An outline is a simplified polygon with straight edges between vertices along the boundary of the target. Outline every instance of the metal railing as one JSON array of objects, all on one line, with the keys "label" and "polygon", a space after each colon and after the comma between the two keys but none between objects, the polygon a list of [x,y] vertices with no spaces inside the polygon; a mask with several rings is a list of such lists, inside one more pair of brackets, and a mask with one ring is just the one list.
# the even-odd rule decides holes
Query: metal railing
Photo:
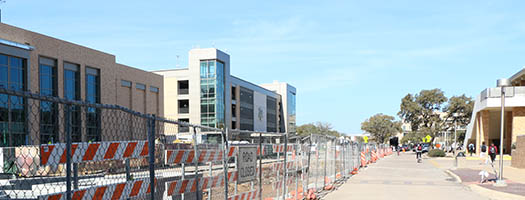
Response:
[{"label": "metal railing", "polygon": [[[386,152],[388,147],[381,145],[356,143],[345,139],[313,134],[301,137],[278,133],[270,133],[221,129],[171,120],[150,114],[139,113],[120,106],[99,104],[68,100],[0,88],[0,145],[0,199],[124,199],[232,199],[243,196],[247,199],[301,199],[310,194],[321,194],[343,181],[374,160],[374,153]],[[187,129],[192,138],[192,144],[174,144],[170,138],[181,129]],[[255,159],[248,162],[246,156],[252,150],[256,150]],[[208,140],[200,140],[201,135],[207,135]],[[246,163],[255,165],[244,168]]]}]

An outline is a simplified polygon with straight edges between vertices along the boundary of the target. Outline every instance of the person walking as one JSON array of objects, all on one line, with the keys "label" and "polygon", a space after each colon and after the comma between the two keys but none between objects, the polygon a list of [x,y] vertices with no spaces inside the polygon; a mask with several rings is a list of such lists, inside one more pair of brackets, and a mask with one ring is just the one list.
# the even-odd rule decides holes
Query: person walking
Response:
[{"label": "person walking", "polygon": [[[486,142],[483,142],[481,148],[480,158],[483,159],[485,164],[488,164],[487,153],[487,147],[485,143]],[[481,162],[480,164],[482,164]]]},{"label": "person walking", "polygon": [[470,143],[468,146],[468,150],[470,153],[471,158],[474,151],[475,151],[475,147],[473,143]]},{"label": "person walking", "polygon": [[420,162],[422,155],[422,145],[420,144],[419,143],[416,147],[416,158],[418,163]]},{"label": "person walking", "polygon": [[498,150],[497,145],[496,147],[494,143],[493,142],[489,148],[489,155],[492,163],[493,163],[495,159],[497,154],[498,154]]}]

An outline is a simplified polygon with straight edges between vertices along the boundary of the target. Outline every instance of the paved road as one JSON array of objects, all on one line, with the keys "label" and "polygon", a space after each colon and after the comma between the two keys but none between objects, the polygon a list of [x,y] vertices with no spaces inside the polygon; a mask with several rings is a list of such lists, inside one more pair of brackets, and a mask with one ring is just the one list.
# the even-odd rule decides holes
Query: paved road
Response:
[{"label": "paved road", "polygon": [[451,199],[470,200],[482,200],[489,199],[479,195],[460,183],[456,183],[454,179],[449,176],[443,171],[436,166],[434,162],[424,159],[422,163],[416,163],[415,154],[411,153],[405,153],[400,156],[394,155],[385,158],[377,162],[350,179],[336,191],[330,193],[323,199],[336,200],[356,199],[363,200],[369,199],[372,200],[393,200],[397,199],[408,200],[419,200],[423,199],[428,200],[447,200]]}]

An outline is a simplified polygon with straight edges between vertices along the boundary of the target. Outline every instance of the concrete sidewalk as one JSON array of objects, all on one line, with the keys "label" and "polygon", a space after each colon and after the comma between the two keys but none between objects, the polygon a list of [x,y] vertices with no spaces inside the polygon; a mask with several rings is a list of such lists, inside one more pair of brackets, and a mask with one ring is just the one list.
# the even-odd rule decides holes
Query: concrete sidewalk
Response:
[{"label": "concrete sidewalk", "polygon": [[465,200],[482,200],[489,199],[470,190],[470,188],[457,182],[441,169],[436,167],[429,159],[424,159],[422,163],[417,163],[415,157],[414,153],[408,152],[398,156],[394,154],[383,159],[372,165],[351,178],[342,186],[335,191],[328,194],[324,199],[340,199],[379,200],[383,199],[388,200],[396,199],[409,200],[419,200],[423,199],[428,200],[458,199]]},{"label": "concrete sidewalk", "polygon": [[489,179],[495,179],[495,174],[499,172],[499,164],[498,160],[495,161],[494,166],[485,163],[481,160],[467,157],[467,158],[460,161],[458,167],[454,169],[454,159],[450,158],[435,158],[430,161],[438,167],[444,170],[450,169],[451,172],[467,186],[486,196],[499,199],[525,199],[525,169],[518,169],[510,166],[510,161],[504,160],[504,168],[503,177],[506,181],[508,185],[507,187],[493,187],[493,181],[482,183],[480,183],[479,171],[486,171],[490,173]]}]

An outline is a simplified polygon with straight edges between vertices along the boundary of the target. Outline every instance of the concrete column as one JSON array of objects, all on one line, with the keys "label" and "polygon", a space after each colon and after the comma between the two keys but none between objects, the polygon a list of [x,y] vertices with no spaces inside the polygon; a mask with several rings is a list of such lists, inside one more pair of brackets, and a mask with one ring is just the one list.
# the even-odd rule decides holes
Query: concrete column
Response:
[{"label": "concrete column", "polygon": [[476,139],[475,143],[476,142],[475,146],[476,150],[475,151],[478,156],[479,156],[480,152],[481,142],[481,131],[482,133],[481,124],[481,113],[478,113],[476,116]]},{"label": "concrete column", "polygon": [[505,139],[504,143],[505,149],[506,150],[504,153],[510,154],[511,152],[512,139],[512,135],[513,117],[512,111],[509,111],[505,113]]},{"label": "concrete column", "polygon": [[[489,124],[490,126],[490,112],[486,110],[485,110],[481,111],[482,130],[481,139],[481,141],[486,143],[484,144],[488,146],[490,145],[490,140],[489,136],[490,130]],[[481,146],[481,143],[480,144]]]}]

